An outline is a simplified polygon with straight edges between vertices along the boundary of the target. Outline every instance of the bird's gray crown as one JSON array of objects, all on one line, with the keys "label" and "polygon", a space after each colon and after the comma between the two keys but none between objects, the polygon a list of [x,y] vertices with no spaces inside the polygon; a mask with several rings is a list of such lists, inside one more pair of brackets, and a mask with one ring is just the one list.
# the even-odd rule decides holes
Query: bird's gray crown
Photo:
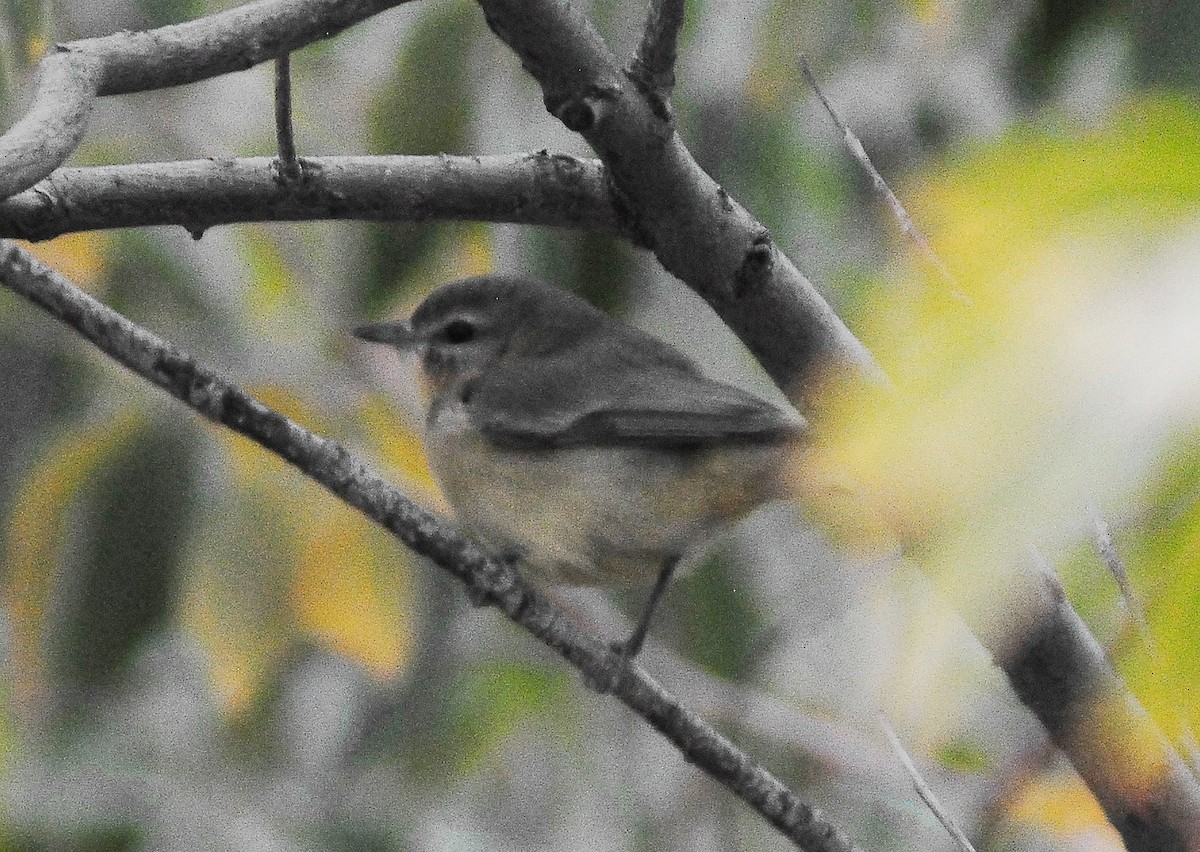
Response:
[{"label": "bird's gray crown", "polygon": [[469,315],[503,334],[521,338],[525,354],[534,354],[531,350],[548,351],[573,344],[596,329],[614,323],[607,315],[578,296],[533,278],[511,275],[487,275],[457,281],[443,286],[427,297],[412,315],[411,323],[418,332],[439,327],[455,316]]}]

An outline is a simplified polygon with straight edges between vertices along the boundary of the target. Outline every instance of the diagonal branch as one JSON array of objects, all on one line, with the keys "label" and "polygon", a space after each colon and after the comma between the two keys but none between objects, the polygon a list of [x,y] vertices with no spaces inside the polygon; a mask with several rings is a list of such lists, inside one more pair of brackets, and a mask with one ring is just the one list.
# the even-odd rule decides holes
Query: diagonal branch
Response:
[{"label": "diagonal branch", "polygon": [[881,381],[878,368],[862,344],[852,335],[818,291],[776,247],[768,230],[704,172],[678,137],[671,123],[628,77],[589,20],[576,7],[561,0],[479,0],[490,27],[514,50],[542,88],[547,110],[585,138],[610,170],[616,203],[665,268],[698,292],[739,336],[779,386],[804,403],[817,403],[820,382],[827,370],[842,365]]},{"label": "diagonal branch", "polygon": [[207,417],[259,443],[393,533],[403,543],[463,581],[471,598],[494,606],[581,671],[588,684],[613,683],[613,694],[672,742],[682,755],[738,795],[799,847],[810,852],[853,852],[857,847],[815,809],[800,801],[783,783],[679,701],[635,664],[626,666],[613,681],[614,655],[605,643],[583,632],[576,623],[523,581],[510,564],[492,558],[437,517],[409,500],[333,441],[310,432],[271,409],[161,339],[81,291],[60,274],[11,242],[0,241],[0,281],[82,335],[106,354]]},{"label": "diagonal branch", "polygon": [[674,86],[678,39],[684,23],[685,0],[650,0],[642,39],[629,67],[629,75],[649,94],[664,105],[671,94]]},{"label": "diagonal branch", "polygon": [[77,231],[158,225],[179,225],[198,235],[211,226],[238,222],[349,219],[377,221],[474,220],[572,228],[611,233],[621,233],[621,223],[612,207],[604,169],[598,161],[542,152],[478,157],[448,156],[365,156],[305,158],[303,183],[280,181],[269,158],[185,161],[60,169],[39,184],[0,203],[0,237],[42,240]]},{"label": "diagonal branch", "polygon": [[40,66],[38,83],[29,112],[0,139],[0,199],[30,187],[63,163],[83,138],[94,97],[172,87],[247,68],[326,37],[407,0],[260,0],[189,22],[141,32],[126,32],[57,45]]},{"label": "diagonal branch", "polygon": [[[663,265],[699,293],[740,337],[779,386],[804,402],[817,402],[822,374],[834,367],[878,378],[875,363],[815,290],[774,245],[767,230],[702,171],[654,103],[622,74],[613,56],[586,16],[565,0],[478,0],[492,28],[514,51],[542,87],[548,110],[587,140],[611,172],[616,197]],[[986,614],[960,609],[962,616],[1005,673],[1021,701],[1033,711],[1097,797],[1132,852],[1171,849],[1200,851],[1200,787],[1129,690],[1069,602],[1026,566],[1012,566],[1015,593],[1027,599],[1030,620],[1019,637],[996,637]]]}]

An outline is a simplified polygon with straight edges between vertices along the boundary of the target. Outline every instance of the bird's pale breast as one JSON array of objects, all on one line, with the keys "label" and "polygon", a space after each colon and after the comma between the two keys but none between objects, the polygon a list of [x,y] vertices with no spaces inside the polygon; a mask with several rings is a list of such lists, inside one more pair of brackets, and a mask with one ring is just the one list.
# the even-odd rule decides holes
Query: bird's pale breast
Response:
[{"label": "bird's pale breast", "polygon": [[588,446],[532,450],[499,449],[471,428],[461,404],[434,406],[425,438],[431,466],[447,498],[462,521],[492,550],[520,552],[523,564],[553,580],[581,584],[649,580],[657,574],[666,558],[688,558],[720,529],[778,494],[781,446],[746,444],[712,448],[662,449],[638,447]]}]

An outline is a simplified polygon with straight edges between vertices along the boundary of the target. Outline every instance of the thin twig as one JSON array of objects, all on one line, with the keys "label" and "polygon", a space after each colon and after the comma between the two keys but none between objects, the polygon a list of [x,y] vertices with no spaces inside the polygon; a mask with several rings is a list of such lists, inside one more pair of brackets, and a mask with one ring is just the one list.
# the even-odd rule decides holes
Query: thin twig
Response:
[{"label": "thin twig", "polygon": [[[1123,559],[1116,547],[1109,524],[1094,504],[1091,508],[1094,541],[1098,553],[1113,577],[1130,618],[1136,626],[1140,637],[1155,663],[1151,670],[1160,682],[1160,687],[1165,687],[1164,671],[1158,646],[1146,616],[1144,604],[1141,597],[1134,588]],[[1200,773],[1200,750],[1190,723],[1174,708],[1175,721],[1178,731],[1177,741],[1182,747],[1182,758],[1194,778]]]},{"label": "thin twig", "polygon": [[298,181],[301,176],[301,166],[296,153],[292,113],[292,104],[290,54],[286,53],[275,59],[274,109],[278,150],[279,175],[287,181]]},{"label": "thin twig", "polygon": [[820,86],[805,54],[801,53],[797,58],[803,74],[837,128],[842,134],[844,143],[851,154],[869,176],[875,189],[882,197],[905,235],[913,242],[951,288],[950,293],[954,298],[966,301],[968,297],[962,293],[956,280],[932,247],[925,236],[874,165],[857,135],[852,131],[826,96]]},{"label": "thin twig", "polygon": [[650,0],[642,39],[631,63],[630,73],[664,101],[671,95],[675,82],[675,66],[677,58],[678,39],[684,23],[686,5],[685,0]]},{"label": "thin twig", "polygon": [[1155,650],[1155,644],[1145,614],[1143,602],[1133,587],[1123,560],[1116,548],[1108,523],[1097,508],[1093,508],[1092,513],[1093,536],[1097,551],[1114,579],[1130,616],[1147,646],[1151,651]]},{"label": "thin twig", "polygon": [[615,656],[605,642],[580,630],[578,624],[526,583],[507,561],[495,560],[436,516],[419,507],[332,440],[316,435],[270,408],[155,335],[78,289],[67,279],[12,242],[0,241],[0,281],[85,337],[108,356],[179,399],[204,416],[259,443],[393,533],[404,544],[438,564],[465,584],[472,599],[494,606],[580,670],[588,684],[612,684],[611,693],[660,731],[685,757],[735,793],[796,844],[809,852],[850,852],[858,848],[817,810],[800,801],[784,784],[696,714],[685,707],[638,666],[630,663],[613,678]]},{"label": "thin twig", "polygon": [[880,713],[880,724],[893,750],[908,774],[916,792],[943,826],[962,852],[975,852],[974,848],[964,834],[941,804],[927,783],[918,771],[890,723],[886,715]]}]

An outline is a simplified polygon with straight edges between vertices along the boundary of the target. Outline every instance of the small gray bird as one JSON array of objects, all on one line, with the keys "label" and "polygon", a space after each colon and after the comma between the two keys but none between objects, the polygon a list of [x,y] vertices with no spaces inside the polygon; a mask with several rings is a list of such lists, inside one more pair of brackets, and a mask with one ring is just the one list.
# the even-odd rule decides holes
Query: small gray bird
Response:
[{"label": "small gray bird", "polygon": [[492,551],[558,583],[593,584],[657,579],[642,616],[630,638],[616,646],[625,660],[640,652],[654,609],[677,564],[699,552],[715,533],[764,502],[786,495],[786,456],[803,429],[803,420],[748,392],[703,376],[695,363],[672,346],[612,318],[573,294],[525,277],[490,275],[444,284],[420,305],[409,322],[386,322],[358,327],[355,336],[418,354],[428,407],[424,440],[432,471],[460,520]]}]

